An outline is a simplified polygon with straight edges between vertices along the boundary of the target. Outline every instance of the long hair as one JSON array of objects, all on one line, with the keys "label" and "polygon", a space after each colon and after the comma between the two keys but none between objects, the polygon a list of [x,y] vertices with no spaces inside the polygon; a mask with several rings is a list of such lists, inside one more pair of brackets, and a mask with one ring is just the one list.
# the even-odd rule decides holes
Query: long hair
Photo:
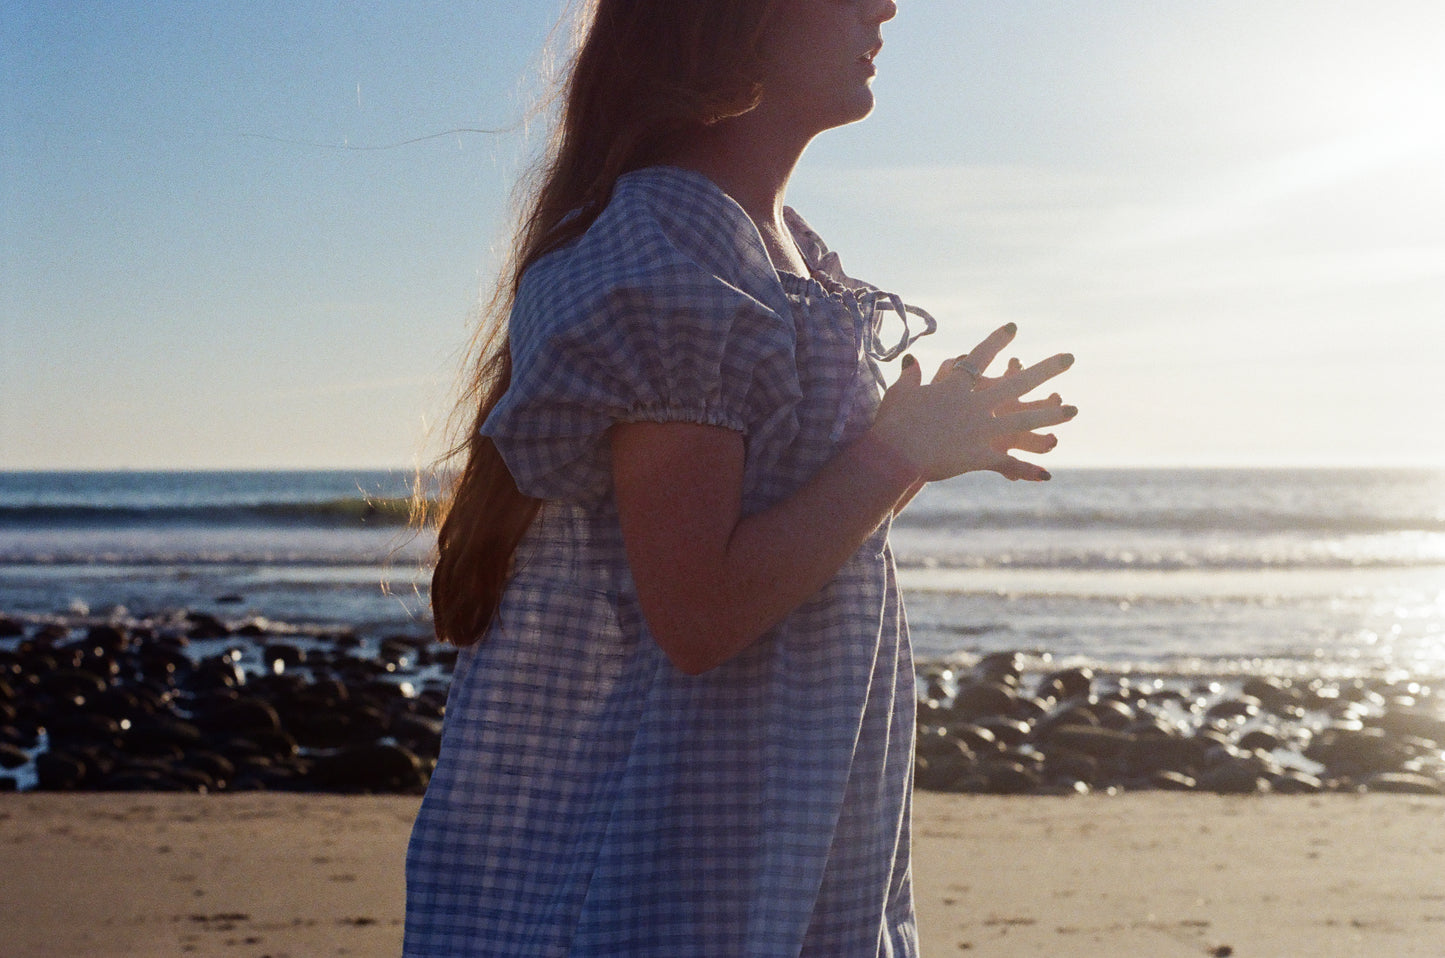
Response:
[{"label": "long hair", "polygon": [[522,203],[508,261],[481,318],[468,380],[463,388],[455,420],[470,427],[440,460],[436,475],[451,478],[438,506],[437,561],[432,577],[430,598],[437,637],[460,646],[479,641],[493,618],[509,577],[514,553],[542,504],[522,493],[491,440],[480,433],[483,424],[512,381],[507,320],[524,273],[536,260],[585,233],[608,203],[619,176],[663,160],[704,127],[751,110],[762,95],[756,68],[760,43],[778,0],[593,0],[580,9],[576,35],[584,38],[573,57],[560,94],[561,111],[546,151],[521,186]]}]

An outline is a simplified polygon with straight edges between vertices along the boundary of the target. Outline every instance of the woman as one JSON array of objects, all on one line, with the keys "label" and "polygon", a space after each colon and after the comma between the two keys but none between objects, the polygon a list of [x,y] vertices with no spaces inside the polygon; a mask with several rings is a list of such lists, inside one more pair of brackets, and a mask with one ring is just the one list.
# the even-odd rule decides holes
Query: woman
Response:
[{"label": "woman", "polygon": [[[448,705],[443,749],[408,850],[407,955],[848,956],[917,954],[908,861],[915,678],[887,540],[889,518],[923,482],[987,468],[1014,479],[1045,480],[1049,474],[1010,451],[1047,452],[1056,440],[1035,431],[1073,417],[1057,396],[1029,403],[1019,397],[1069,366],[1064,355],[990,379],[981,374],[1014,334],[1005,326],[926,384],[911,357],[884,396],[880,366],[912,342],[908,319],[927,315],[844,275],[837,258],[782,200],[790,173],[815,134],[867,116],[882,25],[897,13],[891,0],[599,0],[569,78],[559,134],[517,242],[505,343],[494,343],[472,393],[477,425],[440,539],[432,599],[439,635],[463,646]],[[883,314],[905,322],[903,340],[890,349],[879,344]]]}]

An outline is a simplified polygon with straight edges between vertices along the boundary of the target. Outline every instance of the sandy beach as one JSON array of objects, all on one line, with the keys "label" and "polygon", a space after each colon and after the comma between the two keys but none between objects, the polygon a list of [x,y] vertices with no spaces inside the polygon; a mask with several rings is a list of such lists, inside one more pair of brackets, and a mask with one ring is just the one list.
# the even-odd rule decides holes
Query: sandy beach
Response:
[{"label": "sandy beach", "polygon": [[[1376,956],[1434,958],[1445,956],[1445,799],[1379,795],[1242,798],[1154,793],[1057,799],[918,794],[914,865],[925,956],[1093,958],[1097,956]],[[402,936],[404,847],[417,798],[286,794],[21,794],[0,796],[0,955],[15,958],[50,956],[394,956]]]}]

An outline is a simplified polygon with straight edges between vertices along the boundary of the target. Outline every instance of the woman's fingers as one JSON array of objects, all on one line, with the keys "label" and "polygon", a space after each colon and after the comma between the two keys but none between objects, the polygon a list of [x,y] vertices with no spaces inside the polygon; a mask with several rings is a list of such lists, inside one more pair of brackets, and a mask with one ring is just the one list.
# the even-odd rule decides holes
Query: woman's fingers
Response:
[{"label": "woman's fingers", "polygon": [[1062,397],[1057,393],[1053,393],[1047,398],[1029,401],[1013,400],[1001,407],[1007,412],[1013,412],[1022,410],[1035,409],[1056,408],[1062,405]]},{"label": "woman's fingers", "polygon": [[1013,339],[1017,332],[1017,326],[1012,322],[995,330],[966,355],[957,358],[946,364],[947,370],[940,370],[939,380],[953,380],[955,373],[963,374],[969,381],[969,388],[978,383],[989,366],[997,356]]},{"label": "woman's fingers", "polygon": [[909,388],[921,385],[922,379],[922,369],[913,355],[909,354],[904,356],[902,363],[902,368],[897,382]]},{"label": "woman's fingers", "polygon": [[935,479],[981,469],[995,471],[1012,480],[1043,481],[1050,477],[1046,469],[1011,454],[1041,455],[1057,447],[1058,439],[1046,430],[1075,418],[1078,409],[1064,405],[1059,393],[1027,401],[1021,398],[1074,364],[1072,355],[1060,354],[1027,367],[1016,357],[1009,358],[1003,371],[995,377],[985,373],[1015,337],[1017,329],[1012,322],[992,332],[969,353],[944,362],[932,377],[930,387],[922,387],[922,373],[912,356],[905,357],[904,368],[897,381],[885,393],[877,421],[896,432],[895,440]]},{"label": "woman's fingers", "polygon": [[1034,432],[1028,432],[1014,436],[1008,445],[1012,448],[1035,454],[1042,454],[1052,451],[1058,444],[1058,438],[1051,434],[1042,434]]},{"label": "woman's fingers", "polygon": [[1061,405],[1051,405],[1041,408],[1027,408],[995,416],[995,422],[1005,434],[1031,432],[1040,428],[1058,425],[1068,422],[1076,416],[1078,411],[1077,407]]},{"label": "woman's fingers", "polygon": [[1058,354],[990,384],[989,390],[1006,399],[1017,399],[1070,368],[1074,362],[1074,357],[1070,354]]},{"label": "woman's fingers", "polygon": [[1022,480],[1027,481],[1048,481],[1051,477],[1050,473],[1042,467],[1016,458],[1012,456],[1006,456],[989,468],[1012,481]]}]

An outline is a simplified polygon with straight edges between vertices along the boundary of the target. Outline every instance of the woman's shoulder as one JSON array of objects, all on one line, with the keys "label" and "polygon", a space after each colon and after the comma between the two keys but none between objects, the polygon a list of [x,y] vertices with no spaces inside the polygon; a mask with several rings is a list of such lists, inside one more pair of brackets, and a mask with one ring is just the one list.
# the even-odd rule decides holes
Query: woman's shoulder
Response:
[{"label": "woman's shoulder", "polygon": [[780,305],[778,283],[755,226],[736,203],[702,174],[674,167],[650,167],[624,175],[617,183],[609,204],[581,237],[541,258],[528,271],[519,294],[528,299],[539,295],[548,300],[561,296],[572,302],[589,302],[618,288],[719,285],[729,287],[774,308]]}]

